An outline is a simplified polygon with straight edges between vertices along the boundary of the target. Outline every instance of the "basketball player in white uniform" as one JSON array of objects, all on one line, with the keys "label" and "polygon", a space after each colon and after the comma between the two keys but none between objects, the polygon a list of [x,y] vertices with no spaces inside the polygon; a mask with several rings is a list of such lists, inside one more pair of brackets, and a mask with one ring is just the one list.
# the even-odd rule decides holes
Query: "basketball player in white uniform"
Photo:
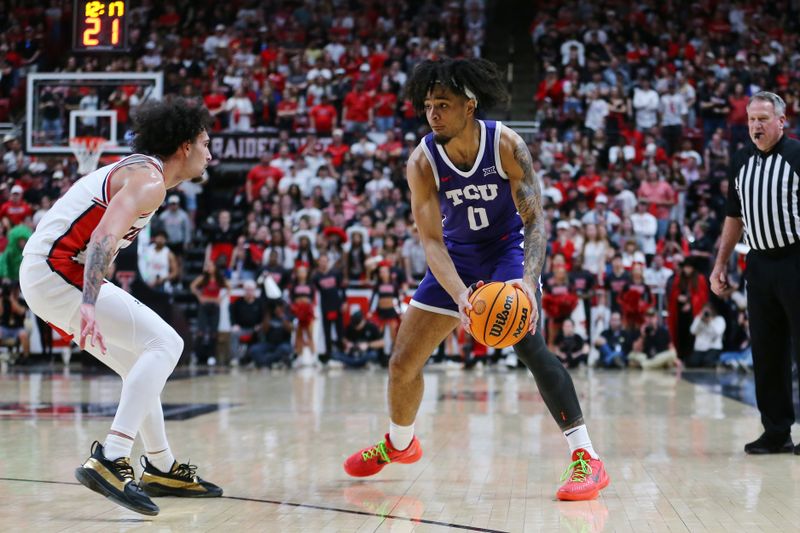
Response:
[{"label": "basketball player in white uniform", "polygon": [[[183,350],[183,340],[165,321],[122,289],[103,279],[119,249],[130,245],[165,199],[167,190],[202,174],[211,158],[207,131],[211,123],[207,110],[178,99],[167,102],[149,102],[140,107],[134,119],[134,154],[82,177],[58,200],[40,222],[24,249],[20,277],[21,289],[31,310],[45,321],[79,340],[79,345],[117,372],[123,379],[121,396],[115,417],[104,443],[94,442],[89,459],[76,472],[77,479],[87,487],[132,510],[153,516],[160,510],[148,496],[169,495],[189,497],[221,496],[222,489],[195,476],[196,466],[175,461],[166,436],[160,394]],[[141,460],[145,471],[137,485],[129,459],[136,434],[141,434],[146,454]]]}]

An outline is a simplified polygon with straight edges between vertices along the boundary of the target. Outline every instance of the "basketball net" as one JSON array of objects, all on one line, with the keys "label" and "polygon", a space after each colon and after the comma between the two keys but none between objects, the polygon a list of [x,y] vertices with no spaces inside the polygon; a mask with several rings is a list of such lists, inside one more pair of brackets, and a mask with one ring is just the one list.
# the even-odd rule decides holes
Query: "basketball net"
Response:
[{"label": "basketball net", "polygon": [[78,174],[85,175],[93,171],[97,168],[101,154],[106,147],[111,145],[104,137],[98,137],[89,136],[85,137],[78,137],[70,138],[69,142],[70,148],[78,162]]}]

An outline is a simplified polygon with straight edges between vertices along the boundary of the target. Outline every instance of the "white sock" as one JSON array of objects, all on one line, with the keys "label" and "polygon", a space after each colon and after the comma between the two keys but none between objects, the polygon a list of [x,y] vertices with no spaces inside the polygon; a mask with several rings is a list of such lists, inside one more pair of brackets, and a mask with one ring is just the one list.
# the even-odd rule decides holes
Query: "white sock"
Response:
[{"label": "white sock", "polygon": [[170,449],[168,448],[156,453],[146,453],[148,461],[160,471],[166,473],[170,472],[175,459]]},{"label": "white sock", "polygon": [[121,457],[130,457],[133,444],[133,440],[113,434],[108,434],[103,447],[104,456],[108,459],[113,461]]},{"label": "white sock", "polygon": [[408,426],[401,426],[390,421],[389,439],[393,448],[399,451],[405,450],[410,444],[414,436],[414,423]]},{"label": "white sock", "polygon": [[570,429],[563,432],[566,439],[567,439],[571,454],[577,449],[584,449],[594,459],[600,458],[594,450],[585,425],[581,425]]}]

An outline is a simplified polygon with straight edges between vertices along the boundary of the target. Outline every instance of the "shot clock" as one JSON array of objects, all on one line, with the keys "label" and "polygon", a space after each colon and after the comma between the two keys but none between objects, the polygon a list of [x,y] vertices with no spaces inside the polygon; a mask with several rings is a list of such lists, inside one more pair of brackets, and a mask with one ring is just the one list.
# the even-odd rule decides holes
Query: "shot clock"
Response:
[{"label": "shot clock", "polygon": [[128,50],[128,39],[127,20],[130,0],[74,0],[73,47],[74,51],[92,51],[111,52]]}]

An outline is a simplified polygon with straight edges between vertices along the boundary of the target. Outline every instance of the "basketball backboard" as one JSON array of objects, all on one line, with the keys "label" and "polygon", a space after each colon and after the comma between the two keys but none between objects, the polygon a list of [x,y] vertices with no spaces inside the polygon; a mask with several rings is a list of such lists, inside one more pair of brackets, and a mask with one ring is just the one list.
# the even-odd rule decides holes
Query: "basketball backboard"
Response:
[{"label": "basketball backboard", "polygon": [[129,145],[130,115],[134,108],[147,100],[163,98],[163,73],[118,72],[114,73],[35,73],[28,76],[26,111],[25,150],[31,154],[70,154],[69,139],[78,136],[94,136],[108,138],[111,145],[103,153],[126,154],[130,152]]}]

